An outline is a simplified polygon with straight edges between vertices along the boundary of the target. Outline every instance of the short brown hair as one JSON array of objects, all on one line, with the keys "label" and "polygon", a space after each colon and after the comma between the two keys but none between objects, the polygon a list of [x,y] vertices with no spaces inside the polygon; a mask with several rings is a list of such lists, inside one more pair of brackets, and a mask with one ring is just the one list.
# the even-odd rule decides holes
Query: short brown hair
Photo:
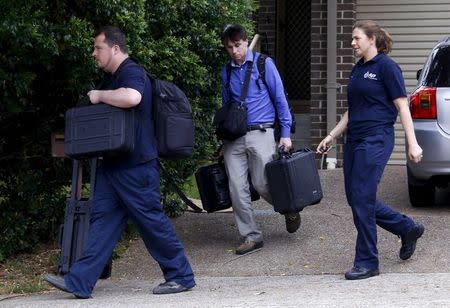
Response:
[{"label": "short brown hair", "polygon": [[224,28],[222,32],[221,37],[222,42],[224,45],[230,41],[232,41],[247,40],[247,35],[245,30],[241,25],[237,24],[229,24],[224,27]]},{"label": "short brown hair", "polygon": [[110,48],[114,45],[118,45],[120,49],[123,53],[128,53],[127,41],[125,35],[121,29],[115,26],[103,26],[96,31],[94,37],[96,37],[102,34],[106,35],[105,36],[105,41]]}]

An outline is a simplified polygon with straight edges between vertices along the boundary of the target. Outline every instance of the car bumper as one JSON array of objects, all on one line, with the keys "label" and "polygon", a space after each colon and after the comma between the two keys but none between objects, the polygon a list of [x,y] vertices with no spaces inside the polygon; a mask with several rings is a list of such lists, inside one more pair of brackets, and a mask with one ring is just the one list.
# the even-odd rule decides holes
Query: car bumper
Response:
[{"label": "car bumper", "polygon": [[436,121],[428,121],[426,120],[420,121],[415,120],[414,123],[414,127],[417,140],[423,151],[423,157],[420,163],[415,163],[409,160],[408,160],[407,164],[413,176],[418,179],[427,180],[434,176],[450,176],[450,135],[444,132],[439,126]]}]

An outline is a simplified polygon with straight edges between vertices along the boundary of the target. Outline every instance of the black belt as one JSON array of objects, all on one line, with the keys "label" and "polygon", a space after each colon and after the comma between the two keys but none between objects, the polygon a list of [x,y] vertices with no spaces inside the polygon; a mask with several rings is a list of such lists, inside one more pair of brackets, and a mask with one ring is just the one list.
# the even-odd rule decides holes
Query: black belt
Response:
[{"label": "black belt", "polygon": [[247,131],[251,131],[256,130],[266,131],[266,128],[274,128],[274,124],[272,123],[263,123],[261,124],[248,125],[247,127]]}]

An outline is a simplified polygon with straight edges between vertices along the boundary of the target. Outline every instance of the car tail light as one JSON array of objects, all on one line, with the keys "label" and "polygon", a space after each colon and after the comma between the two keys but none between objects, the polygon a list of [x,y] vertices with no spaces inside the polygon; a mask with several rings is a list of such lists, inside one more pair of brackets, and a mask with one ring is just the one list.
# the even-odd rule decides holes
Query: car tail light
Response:
[{"label": "car tail light", "polygon": [[437,119],[436,104],[436,88],[433,87],[421,86],[412,93],[410,97],[410,107],[411,115],[413,119]]}]

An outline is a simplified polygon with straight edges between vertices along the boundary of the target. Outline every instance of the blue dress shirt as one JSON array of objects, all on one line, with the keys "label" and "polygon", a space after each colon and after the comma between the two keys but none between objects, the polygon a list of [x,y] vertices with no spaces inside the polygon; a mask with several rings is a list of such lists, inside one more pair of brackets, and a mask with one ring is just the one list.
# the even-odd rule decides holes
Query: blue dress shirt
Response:
[{"label": "blue dress shirt", "polygon": [[[274,103],[276,106],[281,129],[281,137],[290,137],[291,116],[286,98],[284,88],[280,76],[272,59],[267,57],[265,65],[265,77],[268,87],[266,87],[261,79],[259,79],[259,74],[256,63],[260,54],[256,53],[251,75],[248,92],[245,102],[248,113],[248,125],[252,125],[266,123],[274,123],[275,117]],[[253,59],[253,53],[251,49],[248,49],[243,65],[238,65],[231,59],[230,91],[232,100],[239,102],[244,82],[246,68]],[[222,70],[222,103],[226,105],[230,100],[229,94],[226,88],[227,74],[225,65]],[[272,104],[271,96],[275,100]]]}]

